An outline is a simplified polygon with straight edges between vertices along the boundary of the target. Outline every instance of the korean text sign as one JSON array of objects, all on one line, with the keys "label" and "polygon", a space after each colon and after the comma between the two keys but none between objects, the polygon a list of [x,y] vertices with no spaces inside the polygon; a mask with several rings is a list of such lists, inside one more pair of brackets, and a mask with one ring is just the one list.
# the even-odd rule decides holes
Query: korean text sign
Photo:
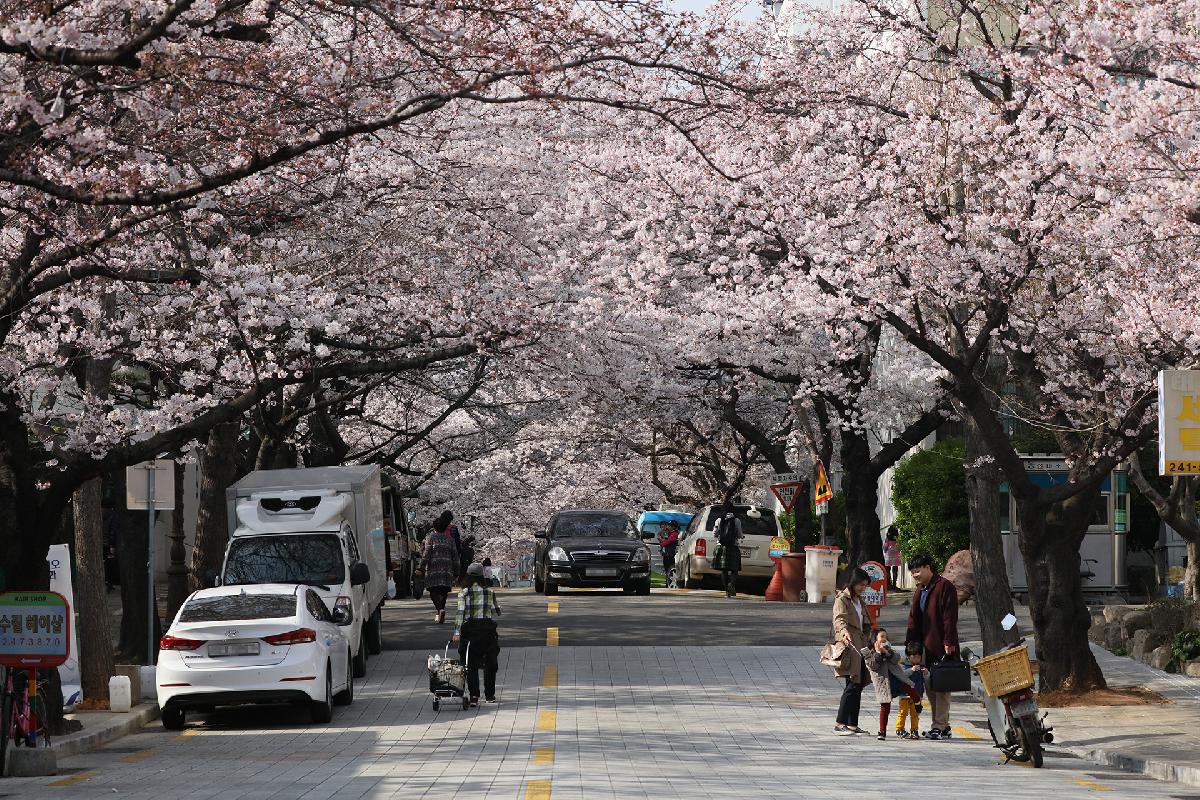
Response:
[{"label": "korean text sign", "polygon": [[70,614],[67,600],[56,592],[0,592],[0,665],[19,668],[52,668],[63,664],[70,655]]}]

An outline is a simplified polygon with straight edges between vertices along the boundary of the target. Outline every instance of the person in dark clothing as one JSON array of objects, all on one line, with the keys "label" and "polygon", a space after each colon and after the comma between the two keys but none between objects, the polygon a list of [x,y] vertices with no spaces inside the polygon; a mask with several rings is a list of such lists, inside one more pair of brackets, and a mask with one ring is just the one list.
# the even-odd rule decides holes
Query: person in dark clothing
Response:
[{"label": "person in dark clothing", "polygon": [[727,507],[729,509],[720,522],[717,535],[718,541],[722,548],[719,563],[713,565],[721,570],[727,598],[732,598],[736,596],[736,584],[737,576],[741,566],[741,554],[739,543],[743,536],[741,521],[737,517],[731,508]]},{"label": "person in dark clothing", "polygon": [[468,566],[466,573],[467,585],[459,592],[455,634],[453,640],[459,642],[460,657],[467,670],[467,685],[471,706],[478,706],[480,694],[479,670],[484,670],[483,692],[486,703],[496,704],[496,682],[498,670],[498,657],[500,648],[496,619],[501,613],[494,590],[488,586],[483,564],[473,563]]},{"label": "person in dark clothing", "polygon": [[680,528],[678,523],[672,520],[664,523],[661,530],[660,547],[664,570],[664,576],[668,578],[675,564],[675,558],[680,537]]},{"label": "person in dark clothing", "polygon": [[[917,642],[923,645],[926,665],[931,665],[952,657],[957,657],[959,645],[958,628],[958,602],[956,588],[950,581],[937,574],[930,557],[922,554],[910,559],[908,567],[918,587],[911,606],[905,642]],[[949,719],[951,693],[926,690],[931,708],[932,723],[928,739],[951,739]]]},{"label": "person in dark clothing", "polygon": [[460,576],[459,585],[464,586],[470,585],[467,576],[467,569],[475,560],[475,536],[467,536],[462,542],[460,551]]}]

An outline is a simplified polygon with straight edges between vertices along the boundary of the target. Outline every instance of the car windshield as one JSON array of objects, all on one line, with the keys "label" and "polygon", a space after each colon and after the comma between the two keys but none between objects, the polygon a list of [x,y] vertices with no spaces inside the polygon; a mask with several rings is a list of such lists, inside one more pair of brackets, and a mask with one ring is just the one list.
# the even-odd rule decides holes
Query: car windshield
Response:
[{"label": "car windshield", "polygon": [[[734,512],[736,517],[741,521],[743,534],[749,535],[773,537],[778,535],[778,529],[774,512],[768,509],[756,508],[757,517],[749,516],[750,507],[735,507]],[[714,531],[722,515],[715,508],[707,520],[706,530]]]},{"label": "car windshield", "polygon": [[275,583],[299,583],[333,585],[342,584],[345,578],[345,569],[340,541],[336,535],[330,534],[258,536],[235,539],[229,551],[224,578],[224,585]]},{"label": "car windshield", "polygon": [[584,514],[572,514],[556,517],[549,532],[553,539],[570,538],[626,538],[639,539],[630,521],[625,515],[617,513]]},{"label": "car windshield", "polygon": [[295,596],[275,594],[268,595],[258,594],[230,595],[194,598],[185,604],[178,621],[185,623],[261,619],[295,617],[297,604]]}]

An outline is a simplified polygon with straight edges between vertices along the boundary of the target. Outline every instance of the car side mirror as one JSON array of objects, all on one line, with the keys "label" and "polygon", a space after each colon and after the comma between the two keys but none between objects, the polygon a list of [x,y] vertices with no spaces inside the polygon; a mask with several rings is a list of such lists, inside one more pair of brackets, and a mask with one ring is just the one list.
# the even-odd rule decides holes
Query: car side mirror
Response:
[{"label": "car side mirror", "polygon": [[535,533],[535,538],[540,539],[547,540],[549,539],[548,532],[543,530],[544,531],[539,531]]},{"label": "car side mirror", "polygon": [[649,540],[655,538],[655,534],[652,532],[641,532],[641,540]]},{"label": "car side mirror", "polygon": [[369,567],[365,563],[357,562],[350,567],[350,581],[352,586],[364,585],[370,582],[371,578]]},{"label": "car side mirror", "polygon": [[202,584],[204,588],[213,588],[219,586],[221,582],[219,577],[213,569],[208,569],[203,573]]},{"label": "car side mirror", "polygon": [[345,625],[351,623],[351,617],[348,609],[341,607],[337,607],[331,613],[331,621],[338,625]]}]

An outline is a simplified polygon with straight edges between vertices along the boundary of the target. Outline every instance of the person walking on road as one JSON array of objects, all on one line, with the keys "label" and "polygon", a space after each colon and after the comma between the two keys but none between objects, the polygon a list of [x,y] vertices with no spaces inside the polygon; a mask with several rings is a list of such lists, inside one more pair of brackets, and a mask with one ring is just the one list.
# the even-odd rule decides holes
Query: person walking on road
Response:
[{"label": "person walking on road", "polygon": [[458,608],[453,641],[459,642],[460,658],[467,671],[467,683],[471,706],[478,706],[480,694],[479,670],[483,669],[484,677],[483,691],[486,704],[496,703],[496,682],[498,670],[498,657],[500,648],[496,619],[501,613],[494,590],[488,584],[484,566],[478,563],[473,563],[468,566],[466,574],[467,585],[458,593]]},{"label": "person walking on road", "polygon": [[446,602],[450,590],[459,576],[459,555],[457,546],[451,532],[452,514],[446,510],[435,520],[431,529],[426,537],[420,567],[423,573],[426,587],[435,609],[434,622],[444,623]]},{"label": "person walking on road", "polygon": [[671,570],[674,566],[676,554],[680,536],[679,524],[672,519],[663,524],[659,541],[664,570],[664,577],[669,578]]},{"label": "person walking on road", "polygon": [[[957,590],[951,582],[935,572],[932,559],[920,553],[909,560],[908,568],[917,585],[909,615],[906,642],[920,642],[924,648],[926,664],[931,666],[945,659],[957,656],[959,647]],[[949,720],[951,693],[928,690],[932,719],[931,728],[927,736],[931,740],[952,738]]]},{"label": "person walking on road", "polygon": [[865,627],[869,619],[862,597],[870,582],[870,576],[860,568],[856,567],[851,570],[846,587],[836,595],[833,608],[833,640],[846,645],[846,658],[841,667],[835,668],[835,675],[844,679],[844,687],[839,703],[834,733],[838,735],[849,735],[866,733],[858,726],[862,690],[869,679],[862,650],[868,646]]},{"label": "person walking on road", "polygon": [[893,525],[887,529],[883,550],[889,585],[889,591],[897,589],[899,580],[900,570],[903,565],[901,554],[898,542],[898,529]]},{"label": "person walking on road", "polygon": [[736,586],[737,576],[741,566],[741,553],[739,545],[740,541],[743,537],[742,524],[730,506],[726,506],[727,511],[719,524],[717,539],[721,549],[717,562],[713,566],[722,572],[723,582],[727,597],[733,599],[736,595]]}]

